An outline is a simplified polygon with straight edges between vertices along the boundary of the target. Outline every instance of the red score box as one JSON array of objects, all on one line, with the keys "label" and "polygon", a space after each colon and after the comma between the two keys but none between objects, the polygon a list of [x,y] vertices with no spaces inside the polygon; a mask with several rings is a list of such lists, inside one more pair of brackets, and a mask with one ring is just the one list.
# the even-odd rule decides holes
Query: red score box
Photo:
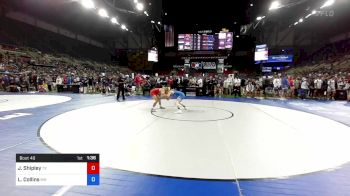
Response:
[{"label": "red score box", "polygon": [[88,162],[87,165],[87,174],[99,174],[100,172],[99,162]]}]

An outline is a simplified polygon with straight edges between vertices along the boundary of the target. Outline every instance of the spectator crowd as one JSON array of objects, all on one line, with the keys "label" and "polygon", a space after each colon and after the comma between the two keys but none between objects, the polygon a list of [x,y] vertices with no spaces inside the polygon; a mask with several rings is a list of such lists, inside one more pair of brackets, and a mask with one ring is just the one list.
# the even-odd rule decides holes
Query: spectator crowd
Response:
[{"label": "spectator crowd", "polygon": [[128,95],[144,95],[151,89],[155,87],[167,86],[187,93],[188,88],[200,89],[200,95],[204,96],[249,97],[270,97],[293,98],[312,98],[333,100],[343,96],[350,95],[350,69],[343,71],[336,72],[336,68],[328,69],[322,69],[305,72],[302,72],[302,67],[298,68],[294,68],[290,71],[263,76],[238,74],[220,75],[209,75],[203,74],[195,76],[183,75],[160,75],[156,74],[148,75],[133,73],[129,70],[121,70],[114,66],[106,65],[98,66],[92,65],[87,62],[64,58],[55,58],[51,56],[41,54],[36,58],[26,55],[23,61],[23,54],[16,54],[16,52],[2,49],[0,55],[0,90],[4,91],[19,92],[31,91],[48,92],[57,91],[58,86],[77,85],[79,88],[80,93],[98,93],[107,94],[115,92],[118,85],[118,79],[122,76]]}]

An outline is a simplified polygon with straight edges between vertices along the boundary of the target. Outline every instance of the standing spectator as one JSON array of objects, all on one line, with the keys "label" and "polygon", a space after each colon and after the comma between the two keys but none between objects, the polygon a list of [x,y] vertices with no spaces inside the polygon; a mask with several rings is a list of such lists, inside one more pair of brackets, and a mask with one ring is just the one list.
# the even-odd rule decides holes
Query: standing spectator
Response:
[{"label": "standing spectator", "polygon": [[125,100],[125,94],[124,96],[125,92],[125,81],[123,77],[123,75],[120,75],[119,79],[118,80],[118,87],[117,98],[116,98],[119,103],[120,92],[121,94],[122,92],[122,98],[124,102]]},{"label": "standing spectator", "polygon": [[278,76],[274,78],[273,81],[274,92],[275,96],[280,94],[281,87],[282,83],[280,76]]},{"label": "standing spectator", "polygon": [[9,79],[8,75],[4,75],[3,79],[2,77],[3,84],[3,88],[6,92],[6,90],[10,83],[10,79]]},{"label": "standing spectator", "polygon": [[156,88],[155,87],[157,83],[157,82],[156,78],[151,76],[149,80],[150,84],[150,89]]},{"label": "standing spectator", "polygon": [[230,94],[229,89],[229,81],[228,81],[230,77],[229,75],[229,77],[225,79],[223,83],[224,93],[225,95]]},{"label": "standing spectator", "polygon": [[334,100],[334,98],[336,90],[336,84],[335,77],[334,79],[333,77],[329,79],[328,82],[328,89],[327,89],[329,97],[329,100]]},{"label": "standing spectator", "polygon": [[142,95],[145,96],[147,91],[150,92],[151,88],[150,88],[151,86],[148,75],[143,81],[142,86]]},{"label": "standing spectator", "polygon": [[68,76],[65,74],[63,77],[63,84],[66,85],[68,84]]},{"label": "standing spectator", "polygon": [[200,78],[198,78],[197,83],[198,87],[201,88],[203,87],[203,80],[200,76]]},{"label": "standing spectator", "polygon": [[45,80],[48,86],[48,91],[52,91],[52,77],[48,75],[46,75]]},{"label": "standing spectator", "polygon": [[347,100],[350,101],[350,79],[348,79],[345,83],[344,91],[345,89],[347,92]]},{"label": "standing spectator", "polygon": [[325,77],[322,81],[323,81],[322,84],[321,91],[322,93],[321,92],[323,99],[327,99],[328,84],[328,81]]},{"label": "standing spectator", "polygon": [[290,90],[289,97],[294,97],[294,92],[295,88],[294,79],[291,75],[288,80],[289,86],[290,86]]},{"label": "standing spectator", "polygon": [[[155,79],[156,79],[156,88],[162,88],[161,82],[161,78],[157,76]],[[182,79],[182,81],[183,81],[183,80]]]},{"label": "standing spectator", "polygon": [[299,96],[299,92],[301,84],[300,78],[298,76],[294,81],[294,97],[298,97]]},{"label": "standing spectator", "polygon": [[[177,90],[178,88],[179,82],[179,78],[176,76],[173,81],[173,89]],[[152,89],[152,88],[151,87],[151,89]]]},{"label": "standing spectator", "polygon": [[80,84],[80,78],[77,74],[76,78],[75,76],[73,80],[74,82],[74,84]]},{"label": "standing spectator", "polygon": [[90,76],[88,79],[88,92],[90,93],[95,92],[94,87],[94,80],[93,76]]},{"label": "standing spectator", "polygon": [[268,77],[266,76],[264,76],[263,81],[263,87],[262,85],[263,91],[263,95],[266,96],[267,94],[267,88],[270,87],[270,81]]},{"label": "standing spectator", "polygon": [[56,85],[62,85],[63,84],[63,80],[59,74],[56,79]]},{"label": "standing spectator", "polygon": [[310,98],[314,98],[315,92],[315,85],[314,81],[316,80],[310,79],[309,86],[309,96]]},{"label": "standing spectator", "polygon": [[208,94],[208,89],[207,91],[208,87],[208,82],[207,78],[203,78],[202,91],[202,95],[205,96]]},{"label": "standing spectator", "polygon": [[256,88],[255,92],[255,96],[261,97],[259,96],[261,96],[261,92],[263,87],[263,78],[262,77],[258,78],[255,82],[255,90]]},{"label": "standing spectator", "polygon": [[142,78],[141,74],[137,74],[134,79],[134,80],[136,87],[136,92],[139,93],[140,91],[141,86],[142,82]]},{"label": "standing spectator", "polygon": [[255,89],[252,81],[250,80],[249,80],[247,85],[246,86],[246,95],[249,99],[249,97],[254,97],[254,91]]},{"label": "standing spectator", "polygon": [[38,84],[39,88],[43,88],[42,87],[44,83],[44,79],[45,80],[43,76],[42,75],[38,77]]},{"label": "standing spectator", "polygon": [[216,83],[214,79],[213,80],[212,76],[210,76],[208,82],[208,88],[209,96],[210,96],[214,97],[215,93],[215,87]]},{"label": "standing spectator", "polygon": [[288,76],[284,76],[282,80],[282,84],[281,85],[282,88],[282,92],[281,96],[284,97],[288,94],[289,86],[289,81],[287,77]]},{"label": "standing spectator", "polygon": [[300,93],[300,98],[305,99],[308,93],[309,86],[308,82],[306,78],[302,78]]},{"label": "standing spectator", "polygon": [[192,77],[191,79],[190,77],[189,86],[191,86],[191,87],[196,85],[196,81],[197,82],[195,77]]},{"label": "standing spectator", "polygon": [[340,77],[337,81],[337,85],[338,89],[337,87],[338,90],[343,90],[345,86],[344,79],[345,78]]},{"label": "standing spectator", "polygon": [[38,91],[41,92],[46,92],[45,83],[44,84],[45,81],[43,76],[42,75],[38,77]]},{"label": "standing spectator", "polygon": [[25,74],[24,78],[24,82],[23,80],[24,84],[25,88],[26,87],[27,92],[29,92],[30,82],[30,78],[28,74]]},{"label": "standing spectator", "polygon": [[171,76],[167,79],[167,83],[168,87],[171,87],[169,88],[173,89],[173,83],[174,85],[173,77]]},{"label": "standing spectator", "polygon": [[240,92],[241,95],[245,95],[245,89],[246,91],[245,87],[246,85],[246,81],[243,77],[241,80],[240,88],[241,86],[240,90],[241,94]]},{"label": "standing spectator", "polygon": [[82,88],[83,88],[83,92],[85,95],[88,91],[88,82],[89,82],[87,77],[85,75],[81,80]]},{"label": "standing spectator", "polygon": [[215,96],[219,96],[221,98],[223,94],[223,84],[224,84],[222,79],[220,78],[217,82],[215,92]]},{"label": "standing spectator", "polygon": [[321,98],[323,95],[322,88],[322,84],[323,82],[321,78],[319,77],[317,77],[314,82],[315,87],[315,91],[316,97]]},{"label": "standing spectator", "polygon": [[36,73],[34,72],[32,76],[32,80],[31,81],[33,82],[31,82],[35,89],[35,91],[38,91],[38,86],[37,81],[38,83],[37,79],[38,81],[38,77]]},{"label": "standing spectator", "polygon": [[187,77],[184,77],[182,82],[183,92],[186,96],[188,95],[186,95],[188,84],[189,86],[189,81]]},{"label": "standing spectator", "polygon": [[233,94],[235,97],[239,96],[240,98],[241,94],[240,90],[241,86],[240,88],[241,82],[241,80],[236,76],[233,80]]},{"label": "standing spectator", "polygon": [[68,78],[68,85],[72,85],[74,81],[74,76],[72,73]]}]

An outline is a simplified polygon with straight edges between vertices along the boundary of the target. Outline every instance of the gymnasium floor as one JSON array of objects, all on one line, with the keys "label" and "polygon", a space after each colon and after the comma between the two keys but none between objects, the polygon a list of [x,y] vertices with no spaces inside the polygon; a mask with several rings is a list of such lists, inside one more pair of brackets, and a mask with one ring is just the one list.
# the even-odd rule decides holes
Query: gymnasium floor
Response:
[{"label": "gymnasium floor", "polygon": [[[189,108],[182,114],[175,114],[174,100],[163,100],[163,104],[167,109],[150,113],[151,101],[149,97],[129,97],[127,101],[117,103],[113,96],[61,94],[30,95],[0,94],[0,174],[0,195],[223,195],[350,195],[350,104],[346,102],[336,102],[305,100],[266,100],[244,98],[240,99],[189,98],[183,101]],[[101,153],[101,185],[94,187],[65,186],[57,187],[33,187],[15,186],[15,153]]]}]

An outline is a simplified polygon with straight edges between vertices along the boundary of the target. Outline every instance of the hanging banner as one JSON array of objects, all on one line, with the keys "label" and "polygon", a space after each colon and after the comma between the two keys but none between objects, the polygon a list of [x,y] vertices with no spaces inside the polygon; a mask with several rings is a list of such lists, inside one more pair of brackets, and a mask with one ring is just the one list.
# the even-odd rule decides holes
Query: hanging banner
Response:
[{"label": "hanging banner", "polygon": [[183,65],[173,65],[173,68],[180,69],[184,69],[186,67]]},{"label": "hanging banner", "polygon": [[268,56],[268,63],[281,62],[293,62],[293,55],[272,55]]},{"label": "hanging banner", "polygon": [[203,64],[199,62],[192,62],[191,64],[191,68],[193,69],[200,70],[198,69],[203,69]]},{"label": "hanging banner", "polygon": [[224,59],[218,59],[217,72],[217,73],[222,74],[224,71]]},{"label": "hanging banner", "polygon": [[214,69],[215,71],[216,67],[216,63],[214,62],[202,62],[203,68],[204,69]]}]

